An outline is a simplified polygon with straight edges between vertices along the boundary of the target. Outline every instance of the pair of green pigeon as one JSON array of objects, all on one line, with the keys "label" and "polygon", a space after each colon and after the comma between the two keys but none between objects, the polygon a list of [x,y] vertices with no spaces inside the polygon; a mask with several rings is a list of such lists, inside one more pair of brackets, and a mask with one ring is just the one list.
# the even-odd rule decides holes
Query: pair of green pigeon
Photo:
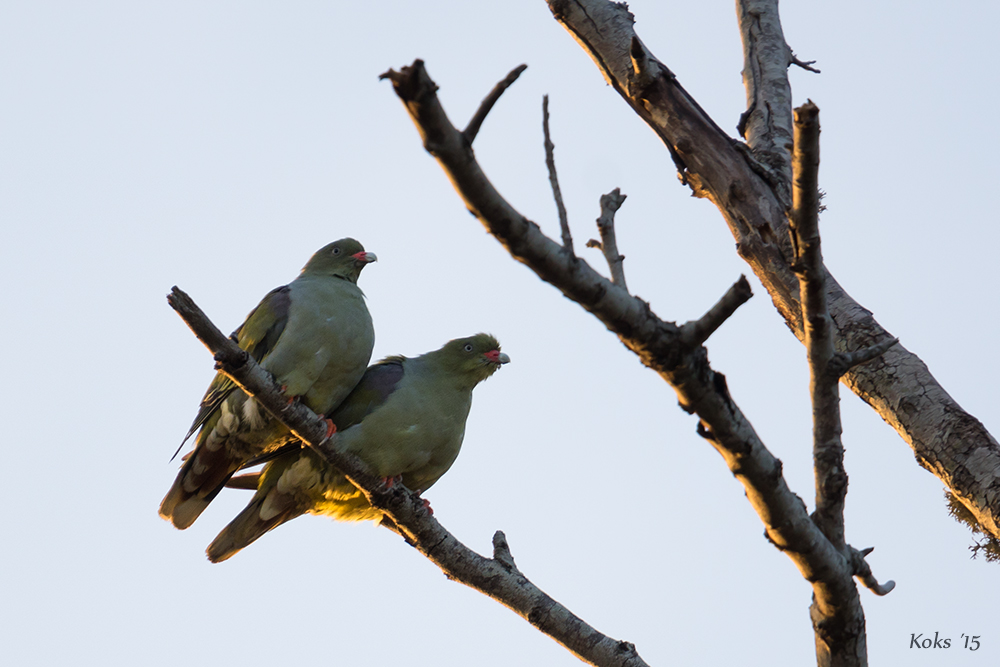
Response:
[{"label": "pair of green pigeon", "polygon": [[[460,451],[473,388],[510,360],[487,333],[450,341],[438,350],[413,358],[391,356],[367,368],[374,342],[373,325],[357,281],[363,267],[377,258],[350,237],[330,244],[315,253],[294,281],[269,293],[234,334],[239,345],[276,378],[290,400],[299,399],[318,414],[327,416],[336,430],[337,447],[357,455],[379,476],[389,480],[400,478],[407,487],[418,492],[426,490],[449,469]],[[207,550],[210,561],[224,561],[268,531],[304,513],[324,514],[343,521],[380,520],[383,514],[370,506],[362,493],[310,449],[302,446],[288,430],[220,372],[211,383],[185,441],[200,427],[195,444],[160,507],[160,515],[182,529],[189,527],[238,470],[263,459],[268,461],[261,473],[245,476],[232,486],[245,486],[249,480],[256,492],[249,505],[223,530]]]}]

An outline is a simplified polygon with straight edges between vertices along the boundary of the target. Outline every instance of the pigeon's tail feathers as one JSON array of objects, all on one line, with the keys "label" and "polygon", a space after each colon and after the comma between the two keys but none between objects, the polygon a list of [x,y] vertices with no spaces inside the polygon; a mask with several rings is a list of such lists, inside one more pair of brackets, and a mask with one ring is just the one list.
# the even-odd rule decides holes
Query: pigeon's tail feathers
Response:
[{"label": "pigeon's tail feathers", "polygon": [[200,445],[185,461],[172,486],[164,498],[159,509],[160,516],[170,521],[179,529],[186,529],[192,524],[222,489],[240,466],[241,460],[230,457],[222,447],[211,450]]},{"label": "pigeon's tail feathers", "polygon": [[206,552],[209,560],[215,563],[221,562],[231,557],[269,531],[284,523],[305,513],[305,509],[296,500],[294,495],[285,494],[273,488],[266,496],[256,496],[244,510],[225,527],[208,547]]}]

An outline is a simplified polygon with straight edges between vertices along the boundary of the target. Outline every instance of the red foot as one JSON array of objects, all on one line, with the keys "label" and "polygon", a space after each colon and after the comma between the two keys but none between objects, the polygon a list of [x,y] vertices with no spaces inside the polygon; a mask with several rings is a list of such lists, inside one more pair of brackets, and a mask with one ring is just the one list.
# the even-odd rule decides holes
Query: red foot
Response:
[{"label": "red foot", "polygon": [[327,419],[323,413],[317,416],[326,422],[327,426],[327,430],[325,438],[330,438],[337,430],[335,425],[331,419]]},{"label": "red foot", "polygon": [[385,477],[381,479],[383,483],[387,489],[391,489],[394,485],[402,480],[402,475],[398,475],[394,477]]},{"label": "red foot", "polygon": [[433,516],[434,512],[432,508],[431,507],[430,502],[426,499],[421,499],[424,507],[430,516]]},{"label": "red foot", "polygon": [[[290,396],[287,401],[286,406],[290,406],[296,399],[298,397],[294,396]],[[281,390],[283,394],[287,391],[287,385],[282,385]]]}]

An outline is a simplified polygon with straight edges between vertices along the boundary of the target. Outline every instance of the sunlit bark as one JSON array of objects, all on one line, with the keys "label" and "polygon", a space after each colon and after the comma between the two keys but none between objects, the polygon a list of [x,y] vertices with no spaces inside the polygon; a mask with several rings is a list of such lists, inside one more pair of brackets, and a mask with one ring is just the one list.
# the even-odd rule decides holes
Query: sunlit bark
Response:
[{"label": "sunlit bark", "polygon": [[[737,250],[767,290],[775,306],[800,341],[804,337],[797,281],[791,267],[793,254],[788,239],[786,213],[790,189],[783,155],[791,149],[783,144],[791,134],[790,100],[776,74],[799,62],[784,44],[775,0],[737,1],[746,59],[744,72],[749,105],[757,107],[744,117],[749,146],[726,135],[677,81],[673,73],[647,50],[633,29],[633,17],[624,4],[597,0],[547,0],[552,12],[591,57],[610,84],[664,141],[684,181],[696,196],[706,198],[718,207],[736,241]],[[881,415],[911,446],[919,464],[940,478],[991,536],[1000,539],[1000,445],[977,419],[963,410],[938,383],[920,358],[897,344],[877,360],[847,372],[842,381]],[[827,297],[835,327],[834,348],[845,355],[893,337],[828,274]]]}]

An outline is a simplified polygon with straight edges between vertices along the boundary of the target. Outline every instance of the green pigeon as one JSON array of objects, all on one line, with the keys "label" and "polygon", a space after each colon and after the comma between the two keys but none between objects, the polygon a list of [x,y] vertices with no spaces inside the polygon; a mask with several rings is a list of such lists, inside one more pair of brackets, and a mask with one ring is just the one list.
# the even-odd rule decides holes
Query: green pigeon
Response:
[{"label": "green pigeon", "polygon": [[[474,388],[510,360],[492,335],[479,334],[450,341],[438,350],[413,358],[391,356],[369,367],[356,388],[331,416],[337,427],[334,443],[338,450],[355,453],[389,484],[400,478],[404,486],[419,493],[428,489],[450,468],[460,451]],[[216,563],[227,559],[268,531],[304,513],[327,515],[342,521],[381,520],[382,513],[370,506],[362,492],[309,448],[294,444],[267,464],[259,477],[255,495],[247,507],[224,529],[207,549],[208,558]]]},{"label": "green pigeon", "polygon": [[[238,344],[277,379],[290,401],[298,399],[318,414],[330,414],[354,388],[366,370],[374,344],[374,330],[362,291],[356,285],[361,270],[377,258],[354,239],[345,238],[324,246],[312,256],[295,280],[268,293],[233,335]],[[245,461],[277,448],[292,439],[290,432],[220,371],[210,385],[185,441],[200,427],[194,447],[160,506],[159,514],[180,529],[189,527]]]}]

